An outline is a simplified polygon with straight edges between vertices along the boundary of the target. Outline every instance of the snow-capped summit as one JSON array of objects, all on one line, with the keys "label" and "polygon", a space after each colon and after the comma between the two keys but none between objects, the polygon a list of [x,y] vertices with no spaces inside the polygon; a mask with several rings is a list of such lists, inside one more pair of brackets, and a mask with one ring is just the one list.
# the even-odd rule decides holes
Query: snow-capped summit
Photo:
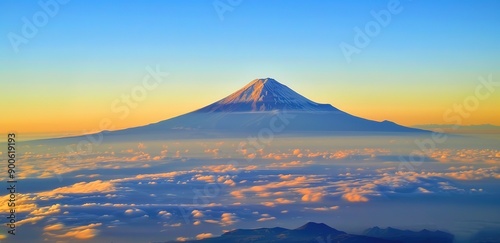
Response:
[{"label": "snow-capped summit", "polygon": [[263,79],[255,79],[241,89],[230,95],[212,104],[198,110],[196,112],[247,112],[280,110],[299,111],[336,111],[338,110],[329,104],[320,104],[312,101],[299,94],[288,87],[271,78],[267,78]]}]

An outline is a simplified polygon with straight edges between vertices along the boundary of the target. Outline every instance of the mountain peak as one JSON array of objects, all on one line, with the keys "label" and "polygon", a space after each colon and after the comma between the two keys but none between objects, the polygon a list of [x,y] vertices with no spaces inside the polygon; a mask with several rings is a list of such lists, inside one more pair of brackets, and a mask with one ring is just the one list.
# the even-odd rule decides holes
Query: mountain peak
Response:
[{"label": "mountain peak", "polygon": [[325,228],[330,229],[332,228],[327,225],[323,223],[309,222],[307,223],[302,226],[296,229],[310,229]]},{"label": "mountain peak", "polygon": [[339,231],[323,223],[322,223],[309,222],[304,225],[294,230],[293,231],[297,233],[301,232],[305,232],[317,234],[319,235],[324,234],[330,234],[334,235],[341,234],[345,234],[345,232]]},{"label": "mountain peak", "polygon": [[200,109],[196,112],[252,112],[263,111],[284,110],[307,111],[337,111],[337,109],[328,104],[320,104],[310,100],[272,78],[262,78],[253,80],[241,89],[226,97],[210,105]]},{"label": "mountain peak", "polygon": [[256,79],[252,80],[248,85],[247,83],[247,86],[263,84],[269,83],[267,84],[278,84],[283,85],[274,79],[272,78],[267,77],[269,78],[264,78]]}]

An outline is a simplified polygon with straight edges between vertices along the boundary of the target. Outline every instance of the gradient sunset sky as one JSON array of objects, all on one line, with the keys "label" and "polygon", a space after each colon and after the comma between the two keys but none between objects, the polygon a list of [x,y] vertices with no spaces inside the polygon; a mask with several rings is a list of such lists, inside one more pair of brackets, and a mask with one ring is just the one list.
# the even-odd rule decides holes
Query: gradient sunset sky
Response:
[{"label": "gradient sunset sky", "polygon": [[[352,62],[347,62],[339,45],[344,42],[353,45],[356,27],[363,29],[374,18],[371,13],[388,9],[389,0],[371,1],[244,1],[233,7],[225,0],[219,1],[230,8],[221,19],[212,1],[70,1],[59,8],[46,24],[38,27],[38,32],[15,50],[9,37],[11,32],[21,36],[25,18],[32,22],[37,13],[45,10],[35,1],[20,1],[8,0],[0,2],[0,74],[1,90],[0,103],[2,132],[15,131],[19,133],[62,135],[99,130],[99,122],[108,118],[116,129],[142,125],[170,118],[202,107],[223,98],[256,78],[272,77],[310,99],[320,103],[328,103],[351,114],[378,121],[390,120],[403,125],[453,123],[442,116],[447,110],[475,95],[479,82],[478,77],[492,75],[493,82],[500,82],[500,1],[399,1],[399,13],[391,15],[391,19],[359,54],[352,55]],[[170,74],[123,118],[111,109],[112,104],[124,94],[130,94],[146,75],[146,67],[157,67]],[[500,126],[500,87],[496,87],[463,121],[463,125],[488,123]]]}]

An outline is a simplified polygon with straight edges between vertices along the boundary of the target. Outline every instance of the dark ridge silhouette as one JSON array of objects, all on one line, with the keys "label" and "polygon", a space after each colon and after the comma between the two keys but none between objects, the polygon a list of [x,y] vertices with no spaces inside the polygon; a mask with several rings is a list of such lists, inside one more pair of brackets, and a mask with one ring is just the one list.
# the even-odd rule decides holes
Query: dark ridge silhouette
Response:
[{"label": "dark ridge silhouette", "polygon": [[404,243],[415,243],[419,242],[434,243],[452,243],[454,239],[453,235],[445,232],[439,231],[430,231],[425,229],[417,232],[408,230],[401,230],[389,227],[384,229],[378,227],[374,227],[364,231],[363,235],[384,239],[393,240],[398,241]]},{"label": "dark ridge silhouette", "polygon": [[[278,227],[274,228],[242,229],[238,229],[225,233],[221,236],[199,240],[186,241],[189,243],[381,243],[428,242],[432,243],[437,242],[453,242],[453,235],[439,231],[432,232],[427,230],[423,230],[419,232],[397,230],[392,228],[385,230],[376,227],[368,230],[364,233],[372,234],[378,236],[349,234],[335,229],[323,223],[310,222],[295,229],[287,229]],[[399,239],[387,239],[393,235]]]}]

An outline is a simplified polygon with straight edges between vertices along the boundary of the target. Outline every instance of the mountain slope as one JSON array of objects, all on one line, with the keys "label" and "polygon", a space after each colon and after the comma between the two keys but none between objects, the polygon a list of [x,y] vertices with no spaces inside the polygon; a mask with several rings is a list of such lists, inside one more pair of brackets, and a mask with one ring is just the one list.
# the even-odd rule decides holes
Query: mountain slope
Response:
[{"label": "mountain slope", "polygon": [[121,140],[134,139],[164,139],[234,137],[253,135],[264,132],[269,133],[286,135],[293,134],[298,135],[325,134],[329,132],[349,132],[416,133],[428,131],[402,126],[389,121],[378,122],[351,115],[328,104],[320,104],[306,98],[284,85],[273,79],[255,79],[241,89],[218,101],[195,111],[173,118],[144,126],[115,131],[103,131],[102,134],[109,140],[117,139]]},{"label": "mountain slope", "polygon": [[405,127],[388,121],[378,122],[354,116],[340,110],[328,104],[320,104],[308,99],[272,78],[254,80],[241,89],[226,97],[214,103],[195,111],[167,120],[141,127],[125,130],[129,133],[142,134],[157,133],[188,131],[196,133],[207,133],[212,132],[223,133],[228,132],[255,133],[267,128],[282,133],[325,132],[424,132],[424,130]]}]

